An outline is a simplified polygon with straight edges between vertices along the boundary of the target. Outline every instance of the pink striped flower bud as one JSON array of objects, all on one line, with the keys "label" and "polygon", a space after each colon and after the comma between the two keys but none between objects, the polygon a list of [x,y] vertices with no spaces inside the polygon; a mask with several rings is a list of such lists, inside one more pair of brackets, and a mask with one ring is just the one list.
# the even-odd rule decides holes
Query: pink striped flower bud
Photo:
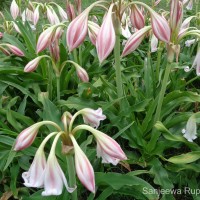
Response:
[{"label": "pink striped flower bud", "polygon": [[23,57],[24,55],[23,51],[21,50],[17,47],[13,45],[7,44],[4,45],[7,47],[8,47],[10,51],[14,54],[18,56]]},{"label": "pink striped flower bud", "polygon": [[31,61],[25,66],[24,71],[25,72],[34,72],[32,71],[36,70],[37,66],[38,67],[40,60],[45,56],[39,56],[37,57]]},{"label": "pink striped flower bud", "polygon": [[68,27],[66,36],[67,42],[68,47],[70,52],[79,46],[84,40],[87,34],[88,24],[88,16],[90,9],[91,8],[88,8],[85,10],[79,15],[70,23]]},{"label": "pink striped flower bud", "polygon": [[60,17],[61,15],[62,21],[67,21],[68,19],[67,13],[65,12],[61,6],[57,5],[58,10]]},{"label": "pink striped flower bud", "polygon": [[3,53],[7,56],[10,56],[10,52],[6,49],[1,46],[0,45],[0,49],[2,52]]},{"label": "pink striped flower bud", "polygon": [[76,71],[77,75],[82,82],[89,82],[89,78],[88,74],[85,69],[80,66],[77,68],[76,67]]},{"label": "pink striped flower bud", "polygon": [[115,43],[116,37],[114,28],[112,20],[112,11],[114,4],[111,4],[107,14],[103,21],[102,25],[100,28],[99,32],[97,36],[96,44],[97,52],[100,63],[102,63],[108,56],[112,51],[115,45]]},{"label": "pink striped flower bud", "polygon": [[40,34],[40,35],[37,42],[37,53],[41,52],[42,51],[48,47],[52,40],[53,35],[54,37],[55,31],[55,26],[52,26],[48,28]]},{"label": "pink striped flower bud", "polygon": [[92,132],[97,142],[97,155],[98,157],[102,157],[102,163],[112,163],[113,165],[117,165],[120,160],[126,160],[127,158],[125,154],[118,143],[113,139],[107,135],[99,131],[94,129]]},{"label": "pink striped flower bud", "polygon": [[55,40],[49,47],[51,55],[51,57],[52,57],[54,61],[58,62],[60,58],[60,54],[59,41],[57,40]]},{"label": "pink striped flower bud", "polygon": [[82,10],[81,6],[82,8],[82,0],[74,0],[76,7],[76,8],[79,14],[80,12],[81,14],[81,8]]},{"label": "pink striped flower bud", "polygon": [[126,43],[123,51],[122,54],[123,57],[129,54],[135,50],[141,43],[147,33],[151,28],[150,26],[147,26],[143,28],[136,32],[130,37]]},{"label": "pink striped flower bud", "polygon": [[69,20],[70,18],[70,21],[74,20],[76,16],[75,12],[74,7],[71,3],[68,3],[67,6],[66,10],[68,18]]},{"label": "pink striped flower bud", "polygon": [[15,151],[19,151],[24,149],[30,146],[33,142],[34,141],[39,129],[42,124],[43,123],[37,123],[23,130],[18,136],[16,140],[16,142],[14,148]]},{"label": "pink striped flower bud", "polygon": [[93,193],[95,193],[95,187],[94,172],[93,168],[91,164],[86,156],[77,143],[73,135],[70,134],[70,137],[72,141],[74,148],[75,158],[75,162],[76,172],[78,177],[81,182],[87,189]]},{"label": "pink striped flower bud", "polygon": [[36,26],[38,22],[39,18],[39,4],[35,9],[33,15],[33,24]]},{"label": "pink striped flower bud", "polygon": [[155,36],[160,40],[164,42],[169,43],[171,34],[171,31],[169,26],[168,23],[164,17],[159,15],[159,14],[152,10],[151,11],[151,17],[152,29]]},{"label": "pink striped flower bud", "polygon": [[0,39],[3,38],[3,34],[4,33],[0,32]]},{"label": "pink striped flower bud", "polygon": [[177,32],[180,28],[182,22],[183,14],[182,3],[178,0],[171,0],[170,17],[170,25],[172,32],[176,32],[177,34]]},{"label": "pink striped flower bud", "polygon": [[94,46],[95,44],[96,46],[96,41],[98,33],[100,28],[98,24],[94,22],[90,21],[88,21],[88,34],[90,39]]},{"label": "pink striped flower bud", "polygon": [[137,5],[133,5],[131,9],[131,12],[130,19],[133,26],[134,27],[138,29],[142,29],[145,25],[145,20],[143,15],[141,11],[138,7]]},{"label": "pink striped flower bud", "polygon": [[10,11],[13,18],[15,20],[19,14],[20,10],[19,11],[19,6],[17,4],[15,0],[13,0],[11,4]]},{"label": "pink striped flower bud", "polygon": [[52,26],[53,25],[60,23],[60,21],[57,15],[54,10],[51,6],[46,6],[47,12],[47,16],[48,20]]}]

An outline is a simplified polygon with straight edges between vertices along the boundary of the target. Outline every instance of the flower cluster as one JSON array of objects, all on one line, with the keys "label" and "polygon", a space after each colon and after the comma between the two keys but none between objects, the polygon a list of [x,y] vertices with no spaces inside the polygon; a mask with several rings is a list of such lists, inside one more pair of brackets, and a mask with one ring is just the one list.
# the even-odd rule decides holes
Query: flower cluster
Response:
[{"label": "flower cluster", "polygon": [[[74,153],[75,159],[75,166],[77,175],[82,184],[91,192],[95,193],[95,186],[94,171],[92,166],[90,162],[87,157],[78,144],[75,135],[77,131],[81,130],[85,130],[91,132],[95,138],[97,143],[97,156],[102,158],[102,163],[111,163],[115,165],[121,160],[126,160],[127,158],[125,154],[118,143],[113,139],[107,135],[93,128],[93,127],[98,128],[100,121],[106,119],[106,117],[102,112],[101,108],[94,110],[89,108],[85,108],[77,112],[72,116],[69,112],[65,112],[62,117],[62,122],[64,126],[64,131],[58,125],[53,122],[49,121],[45,121],[37,123],[22,131],[17,138],[14,149],[16,151],[22,150],[30,146],[33,142],[38,132],[39,128],[43,125],[52,125],[59,131],[50,133],[43,141],[40,145],[36,153],[33,161],[28,171],[23,173],[22,177],[24,180],[24,185],[28,187],[35,187],[39,188],[43,186],[44,190],[42,193],[43,196],[54,195],[61,195],[64,185],[70,194],[76,189],[76,185],[69,187],[67,180],[62,170],[56,157],[55,151],[58,140],[61,136],[63,145],[70,146],[70,152],[64,152],[67,153],[72,153],[72,148]],[[49,139],[54,136],[55,136],[47,161],[44,151],[44,148]],[[89,125],[80,125],[73,127],[74,121],[78,115],[82,115],[84,122]]]}]

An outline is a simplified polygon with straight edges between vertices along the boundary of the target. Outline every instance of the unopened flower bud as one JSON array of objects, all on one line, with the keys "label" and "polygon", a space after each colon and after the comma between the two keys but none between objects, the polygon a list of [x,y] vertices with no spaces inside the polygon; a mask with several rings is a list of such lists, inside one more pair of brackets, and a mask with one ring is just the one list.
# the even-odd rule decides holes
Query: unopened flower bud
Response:
[{"label": "unopened flower bud", "polygon": [[17,4],[15,0],[13,0],[11,4],[10,11],[13,18],[15,20],[19,14],[20,10],[19,11],[19,6]]},{"label": "unopened flower bud", "polygon": [[131,14],[130,18],[132,25],[138,29],[142,29],[145,25],[145,22],[144,17],[142,13],[138,7],[137,5],[133,5],[131,9]]}]

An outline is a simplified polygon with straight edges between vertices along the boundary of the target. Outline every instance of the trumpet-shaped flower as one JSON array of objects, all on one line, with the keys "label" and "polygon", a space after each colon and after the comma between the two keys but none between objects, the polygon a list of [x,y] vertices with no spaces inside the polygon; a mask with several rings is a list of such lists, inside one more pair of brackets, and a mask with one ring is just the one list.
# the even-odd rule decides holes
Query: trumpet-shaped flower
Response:
[{"label": "trumpet-shaped flower", "polygon": [[193,8],[193,0],[190,0],[186,7],[187,10],[192,10]]},{"label": "trumpet-shaped flower", "polygon": [[81,182],[87,189],[93,193],[95,193],[95,186],[94,173],[93,168],[91,164],[86,156],[77,143],[73,135],[70,134],[70,137],[72,141],[74,147],[75,157],[75,162],[76,172],[78,177]]},{"label": "trumpet-shaped flower", "polygon": [[130,18],[132,25],[138,29],[142,29],[145,25],[145,20],[143,15],[141,11],[138,7],[137,5],[133,5],[131,9],[131,13]]},{"label": "trumpet-shaped flower", "polygon": [[42,192],[42,196],[59,195],[61,194],[63,189],[63,186],[64,184],[68,192],[72,193],[73,192],[75,188],[71,188],[69,187],[65,176],[59,164],[55,155],[51,154],[50,154],[48,158],[44,174],[44,191]]},{"label": "trumpet-shaped flower", "polygon": [[147,33],[151,28],[150,26],[146,27],[145,27],[136,32],[130,37],[126,43],[126,44],[122,53],[122,56],[125,56],[129,54],[135,50],[141,43]]},{"label": "trumpet-shaped flower", "polygon": [[100,63],[101,63],[106,59],[113,49],[115,45],[116,35],[115,37],[115,32],[112,20],[112,11],[114,4],[111,4],[111,5],[105,18],[104,19],[102,24],[99,30],[99,32],[97,36],[96,44],[97,52]]},{"label": "trumpet-shaped flower", "polygon": [[42,192],[42,196],[59,195],[61,194],[63,189],[63,186],[64,184],[68,192],[72,193],[76,188],[76,185],[74,188],[70,188],[68,185],[66,178],[61,168],[55,155],[55,150],[57,142],[59,138],[63,132],[61,132],[57,134],[53,142],[49,156],[47,162],[46,167],[44,173],[44,191]]},{"label": "trumpet-shaped flower", "polygon": [[156,52],[158,48],[157,49],[158,43],[158,39],[156,38],[154,34],[153,33],[151,40],[151,52]]},{"label": "trumpet-shaped flower", "polygon": [[192,40],[187,40],[185,41],[185,45],[186,47],[190,47],[191,45],[195,43],[196,39],[190,39]]},{"label": "trumpet-shaped flower", "polygon": [[92,132],[96,139],[97,143],[97,155],[98,157],[102,157],[102,162],[105,163],[112,163],[113,165],[117,165],[120,160],[126,160],[127,158],[125,154],[118,143],[113,139],[107,135],[99,131],[94,129]]},{"label": "trumpet-shaped flower", "polygon": [[17,4],[15,0],[13,0],[11,4],[10,11],[13,18],[15,20],[19,14],[20,10],[19,11],[19,6]]},{"label": "trumpet-shaped flower", "polygon": [[197,137],[196,134],[197,136],[197,131],[196,120],[194,116],[191,116],[188,121],[186,125],[186,129],[183,129],[182,132],[184,135],[183,135],[189,142],[193,142],[193,139],[194,141]]},{"label": "trumpet-shaped flower", "polygon": [[84,110],[83,108],[81,112],[83,116],[84,123],[88,124],[93,127],[97,128],[99,125],[101,120],[107,119],[106,118],[106,116],[102,114],[102,110],[103,109],[99,108],[96,110],[91,109],[89,108],[85,108]]},{"label": "trumpet-shaped flower", "polygon": [[192,68],[196,68],[196,72],[197,76],[200,76],[200,49],[199,49],[196,56],[192,66]]},{"label": "trumpet-shaped flower", "polygon": [[157,13],[155,11],[151,10],[151,17],[152,29],[155,36],[160,40],[164,42],[169,43],[171,34],[171,31],[169,26],[168,23],[165,18],[161,16]]},{"label": "trumpet-shaped flower", "polygon": [[22,172],[22,177],[24,180],[24,185],[27,187],[36,187],[38,188],[43,187],[44,183],[44,172],[46,165],[46,159],[43,148],[39,148],[36,153],[33,161],[28,171],[23,173]]}]

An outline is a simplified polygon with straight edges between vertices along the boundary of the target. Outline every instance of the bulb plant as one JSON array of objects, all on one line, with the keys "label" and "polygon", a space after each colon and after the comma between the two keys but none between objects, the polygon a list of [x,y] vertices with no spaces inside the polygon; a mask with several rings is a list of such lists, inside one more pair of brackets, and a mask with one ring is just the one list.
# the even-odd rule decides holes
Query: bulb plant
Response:
[{"label": "bulb plant", "polygon": [[[92,3],[84,8],[81,0],[67,1],[65,9],[56,2],[35,2],[19,0],[12,0],[9,13],[0,12],[1,23],[0,28],[0,114],[2,119],[0,123],[0,136],[2,156],[2,164],[0,168],[2,175],[1,182],[6,184],[0,192],[4,199],[9,194],[15,198],[37,198],[68,199],[133,199],[172,199],[188,197],[196,199],[195,194],[182,194],[151,192],[161,189],[170,191],[174,189],[188,187],[193,189],[198,188],[199,164],[199,104],[200,100],[199,89],[200,61],[200,15],[197,1],[172,0],[165,2],[159,0],[148,3],[140,1],[113,0],[109,1],[99,0]],[[166,8],[161,5],[166,4]]]}]

